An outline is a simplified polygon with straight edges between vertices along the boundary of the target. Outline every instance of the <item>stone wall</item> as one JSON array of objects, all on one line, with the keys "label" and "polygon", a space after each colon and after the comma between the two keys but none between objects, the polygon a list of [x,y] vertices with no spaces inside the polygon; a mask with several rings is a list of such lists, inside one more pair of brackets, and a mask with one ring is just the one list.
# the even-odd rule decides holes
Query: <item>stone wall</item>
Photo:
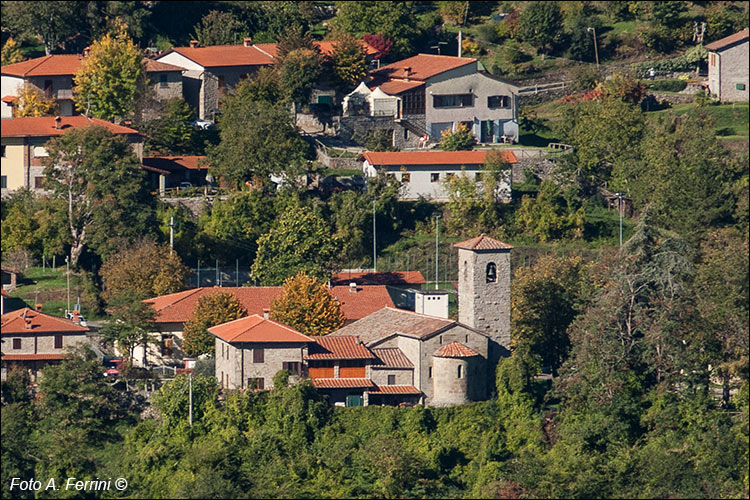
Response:
[{"label": "stone wall", "polygon": [[[748,101],[749,84],[748,51],[749,43],[746,39],[744,43],[729,48],[721,52],[720,66],[721,74],[720,78],[721,94],[720,98],[722,102],[727,102]],[[744,85],[744,90],[737,89],[737,84]]]},{"label": "stone wall", "polygon": [[345,142],[352,143],[361,144],[369,131],[387,130],[391,131],[392,137],[391,143],[393,147],[397,149],[416,148],[420,146],[420,136],[404,127],[390,116],[364,116],[346,116],[340,118],[339,133],[340,139]]}]

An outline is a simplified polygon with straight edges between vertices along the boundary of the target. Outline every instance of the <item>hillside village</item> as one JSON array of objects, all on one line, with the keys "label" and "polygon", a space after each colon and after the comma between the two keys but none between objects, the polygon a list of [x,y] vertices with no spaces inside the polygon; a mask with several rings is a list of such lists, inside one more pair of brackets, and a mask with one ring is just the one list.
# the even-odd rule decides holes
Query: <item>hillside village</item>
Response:
[{"label": "hillside village", "polygon": [[[749,8],[741,2],[17,2],[2,2],[2,310],[2,489],[4,499],[42,495],[32,479],[86,480],[85,495],[167,498],[309,497],[492,498],[663,497],[717,498],[748,496],[750,393],[748,362],[748,173]],[[69,485],[45,495],[70,496]]]}]

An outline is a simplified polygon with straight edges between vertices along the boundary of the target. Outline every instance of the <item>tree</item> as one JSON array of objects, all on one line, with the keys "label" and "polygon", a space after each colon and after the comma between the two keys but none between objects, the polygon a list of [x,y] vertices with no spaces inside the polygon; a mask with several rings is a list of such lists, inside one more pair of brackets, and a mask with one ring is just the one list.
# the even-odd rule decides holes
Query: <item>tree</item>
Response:
[{"label": "tree", "polygon": [[77,32],[81,27],[83,20],[80,15],[79,7],[76,3],[64,2],[30,1],[10,1],[3,3],[3,25],[9,27],[13,35],[31,38],[40,37],[44,45],[45,54],[49,55],[59,47],[68,36]]},{"label": "tree", "polygon": [[366,56],[366,51],[360,40],[347,33],[344,33],[337,37],[337,42],[332,57],[333,70],[336,77],[343,87],[351,86],[355,86],[364,79],[367,73]]},{"label": "tree", "polygon": [[441,132],[441,138],[440,147],[445,151],[459,151],[472,150],[476,142],[473,134],[466,125],[460,122],[452,133],[446,130]]},{"label": "tree", "polygon": [[322,59],[318,51],[305,48],[301,48],[290,51],[283,60],[280,65],[279,70],[279,75],[280,82],[285,90],[288,98],[294,104],[307,104],[310,99],[311,92],[321,73],[321,69]]},{"label": "tree", "polygon": [[55,99],[47,96],[40,90],[27,82],[25,82],[17,97],[16,106],[14,113],[14,117],[38,117],[51,115],[57,112],[57,103]]},{"label": "tree", "polygon": [[142,296],[133,290],[126,290],[109,299],[109,307],[110,319],[100,330],[102,341],[105,345],[116,345],[125,355],[128,366],[132,365],[135,347],[142,346],[144,350],[144,363],[146,359],[145,352],[149,343],[154,343],[151,333],[156,331],[154,320],[156,311],[152,306],[141,301]]},{"label": "tree", "polygon": [[290,24],[279,38],[277,45],[276,53],[277,65],[281,66],[289,54],[300,49],[305,49],[320,54],[318,49],[310,32],[306,32],[301,25],[295,24]]},{"label": "tree", "polygon": [[200,24],[195,26],[194,30],[193,38],[198,41],[201,46],[226,45],[233,44],[247,36],[247,27],[230,12],[224,12],[212,10],[201,19]]},{"label": "tree", "polygon": [[681,13],[687,10],[685,2],[681,1],[656,1],[650,4],[651,10],[651,23],[655,25],[660,25],[672,29],[676,28],[680,24],[682,23],[681,17]]},{"label": "tree", "polygon": [[146,72],[141,52],[128,36],[126,26],[120,24],[113,35],[108,34],[92,43],[89,53],[74,76],[74,100],[77,110],[85,115],[113,121],[116,117],[125,117],[134,111],[136,96],[145,85]]},{"label": "tree", "polygon": [[549,368],[555,377],[566,358],[571,344],[566,331],[578,312],[580,305],[579,297],[583,283],[584,267],[580,257],[555,258],[550,256],[540,258],[535,265],[518,268],[514,274],[513,296],[511,304],[513,321],[511,340],[514,355],[525,358],[524,362],[538,372],[543,367]]},{"label": "tree", "polygon": [[358,2],[336,2],[337,14],[331,23],[335,29],[347,32],[359,37],[369,33],[377,33],[389,38],[393,41],[391,56],[397,58],[408,56],[413,52],[413,45],[420,32],[415,22],[416,16],[414,2],[394,2],[360,1]]},{"label": "tree", "polygon": [[278,72],[274,69],[262,67],[250,77],[242,80],[240,82],[234,90],[236,98],[248,102],[263,102],[269,104],[276,104],[283,99],[283,91],[280,84]]},{"label": "tree", "polygon": [[466,17],[469,4],[463,1],[443,1],[439,2],[439,9],[443,22],[446,23],[456,25],[463,25]]},{"label": "tree", "polygon": [[314,214],[308,209],[298,206],[289,208],[274,224],[268,233],[259,238],[257,257],[251,268],[251,276],[264,286],[279,285],[286,279],[302,271],[322,281],[329,280],[333,262],[340,250],[340,242],[330,234],[330,229],[324,220]]},{"label": "tree", "polygon": [[[190,409],[189,388],[191,382],[188,375],[183,374],[164,384],[160,390],[154,395],[153,403],[164,418],[168,428],[180,426],[186,430],[188,426],[188,421]],[[219,391],[218,385],[215,377],[196,376],[192,380],[193,402],[192,400],[193,422],[199,423],[213,406]]]},{"label": "tree", "polygon": [[183,334],[183,350],[189,356],[194,356],[213,353],[215,346],[215,337],[206,330],[212,327],[247,316],[247,311],[233,294],[225,292],[217,291],[205,295],[200,298],[192,315],[185,323]]},{"label": "tree", "polygon": [[61,136],[52,139],[46,144],[49,155],[44,161],[47,187],[57,197],[67,201],[67,223],[70,235],[72,265],[76,266],[84,248],[89,242],[103,251],[108,244],[117,244],[115,237],[131,237],[138,233],[147,232],[147,223],[152,214],[148,202],[148,196],[140,163],[130,146],[122,136],[116,136],[103,127],[92,126],[70,130]]},{"label": "tree", "polygon": [[130,248],[122,250],[108,257],[99,271],[103,284],[103,290],[102,297],[108,301],[126,292],[130,292],[139,299],[177,292],[185,288],[191,271],[182,262],[179,256],[166,245],[159,245],[147,239]]},{"label": "tree", "polygon": [[35,236],[37,241],[36,245],[40,250],[42,255],[48,258],[59,255],[63,255],[69,243],[70,234],[66,227],[66,205],[64,200],[58,199],[49,198],[41,200],[41,205],[34,213],[33,218],[36,222],[38,226]]},{"label": "tree", "polygon": [[377,50],[377,52],[373,57],[374,60],[379,60],[387,56],[391,49],[394,42],[389,38],[385,37],[381,34],[375,34],[365,33],[363,36],[364,41],[369,45]]},{"label": "tree", "polygon": [[582,238],[585,219],[585,209],[583,205],[577,207],[574,199],[564,196],[559,187],[552,181],[543,181],[536,198],[524,195],[521,202],[521,206],[516,215],[516,221],[520,228],[529,235],[533,235],[541,241],[546,241],[564,238]]},{"label": "tree", "polygon": [[315,336],[325,335],[334,331],[343,326],[344,322],[344,317],[341,311],[341,303],[331,294],[326,285],[302,271],[295,276],[285,280],[282,293],[274,299],[271,305],[270,318],[294,328],[303,333]]},{"label": "tree", "polygon": [[195,119],[195,111],[181,98],[177,97],[168,100],[163,103],[161,112],[158,118],[137,125],[138,130],[146,135],[145,150],[152,154],[161,155],[178,155],[196,153],[197,132],[192,123]]},{"label": "tree", "polygon": [[560,41],[560,37],[563,31],[563,18],[559,3],[548,1],[536,1],[530,3],[520,15],[520,35],[523,40],[529,43],[539,51],[545,53],[549,53],[556,45]]},{"label": "tree", "polygon": [[25,60],[21,52],[17,42],[10,36],[2,47],[1,56],[2,64],[3,66],[17,63]]},{"label": "tree", "polygon": [[215,171],[214,175],[223,177],[232,181],[237,185],[241,185],[250,180],[256,186],[263,186],[268,189],[271,175],[283,175],[290,181],[302,173],[307,146],[300,137],[288,109],[284,106],[252,101],[245,95],[229,96],[224,102],[222,114],[219,123],[221,141],[217,146],[208,148],[207,161]]}]

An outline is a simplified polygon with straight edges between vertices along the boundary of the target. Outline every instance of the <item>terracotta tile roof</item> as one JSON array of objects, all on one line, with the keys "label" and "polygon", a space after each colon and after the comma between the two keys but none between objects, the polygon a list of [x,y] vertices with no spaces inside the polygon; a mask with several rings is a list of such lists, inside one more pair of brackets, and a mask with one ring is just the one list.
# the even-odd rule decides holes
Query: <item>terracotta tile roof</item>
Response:
[{"label": "terracotta tile roof", "polygon": [[10,297],[10,295],[5,289],[1,289],[0,292],[0,294],[4,297]]},{"label": "terracotta tile roof", "polygon": [[425,338],[458,324],[456,321],[430,316],[409,311],[386,307],[375,312],[362,319],[344,327],[328,335],[329,336],[352,335],[357,336],[368,346],[382,339],[397,333],[418,338]]},{"label": "terracotta tile roof", "polygon": [[8,354],[10,355],[2,354],[2,361],[22,361],[45,360],[61,360],[67,355],[63,354]]},{"label": "terracotta tile roof", "polygon": [[406,356],[400,348],[373,348],[372,351],[377,357],[380,362],[381,363],[372,365],[373,368],[412,368],[414,367],[410,360]]},{"label": "terracotta tile roof", "polygon": [[[360,154],[359,160],[367,160],[372,166],[396,166],[419,165],[449,165],[454,166],[479,164],[483,165],[485,163],[487,150],[475,150],[473,151],[414,151],[392,152],[365,152]],[[501,150],[501,155],[504,160],[509,163],[518,163],[518,159],[512,151],[508,150]]]},{"label": "terracotta tile roof", "polygon": [[187,47],[176,47],[171,50],[187,58],[204,67],[252,66],[271,66],[274,62],[274,58],[253,46],[247,47],[243,45],[216,45],[218,46],[199,47],[195,48]]},{"label": "terracotta tile roof", "polygon": [[387,386],[389,385],[381,385],[375,390],[371,390],[367,392],[371,395],[388,394],[412,394],[416,395],[421,394],[420,390],[413,386],[407,385],[398,386],[398,385]]},{"label": "terracotta tile roof", "polygon": [[747,39],[750,37],[750,28],[746,28],[739,32],[721,39],[713,42],[704,46],[705,49],[711,51],[720,51],[729,46]]},{"label": "terracotta tile roof", "polygon": [[461,67],[470,64],[476,63],[477,59],[471,58],[460,58],[452,56],[448,56],[427,54],[418,54],[418,55],[393,63],[371,72],[371,76],[375,78],[389,79],[398,78],[404,79],[407,77],[406,68],[409,68],[408,79],[424,81],[441,73]]},{"label": "terracotta tile roof", "polygon": [[[56,54],[32,59],[9,65],[2,66],[2,74],[22,77],[51,76],[57,76],[74,75],[80,67],[84,59],[83,55],[73,54]],[[184,68],[148,59],[144,59],[147,72],[184,71]]]},{"label": "terracotta tile roof", "polygon": [[424,85],[424,82],[420,81],[408,81],[400,79],[390,79],[381,82],[378,84],[372,83],[368,86],[373,90],[378,87],[387,94],[392,95],[396,95],[401,93]]},{"label": "terracotta tile roof", "polygon": [[[22,309],[16,310],[2,315],[0,322],[0,330],[2,335],[49,333],[81,333],[88,332],[89,329],[66,319],[38,312],[27,307]],[[26,327],[28,321],[30,328]]]},{"label": "terracotta tile roof", "polygon": [[425,284],[426,280],[420,271],[392,271],[390,272],[340,272],[335,274],[332,279],[332,285],[348,286],[352,281],[360,285],[410,285]]},{"label": "terracotta tile roof", "polygon": [[7,119],[2,121],[1,137],[45,137],[58,136],[62,135],[73,128],[79,128],[89,126],[101,126],[106,128],[112,133],[116,134],[141,135],[138,131],[130,128],[118,125],[102,120],[94,118],[87,118],[84,116],[62,116],[60,128],[55,128],[55,117],[49,116],[44,117],[27,117]]},{"label": "terracotta tile roof", "polygon": [[357,337],[349,336],[339,336],[337,337],[319,337],[314,340],[315,344],[310,345],[309,354],[304,358],[309,360],[324,359],[376,359],[375,355],[366,347],[360,343]]},{"label": "terracotta tile roof", "polygon": [[0,99],[3,103],[4,102],[11,104],[18,100],[18,98],[19,97],[15,96],[7,95],[9,96],[5,96]]},{"label": "terracotta tile roof", "polygon": [[[203,287],[154,298],[143,301],[151,304],[157,310],[156,323],[184,323],[191,316],[199,298],[204,295],[216,291],[229,292],[235,295],[240,302],[247,310],[249,314],[262,314],[264,309],[270,308],[271,302],[282,292],[282,287]],[[342,305],[342,312],[347,320],[358,320],[383,307],[394,305],[390,296],[385,286],[375,286],[359,287],[357,293],[350,292],[348,286],[334,286],[331,291],[334,296],[338,298]]]},{"label": "terracotta tile roof", "polygon": [[[324,56],[331,56],[335,49],[337,41],[315,41],[314,44]],[[260,44],[254,44],[254,46],[272,57],[277,58],[277,43],[262,43]],[[365,42],[364,40],[359,41],[364,47],[368,55],[373,55],[378,53],[379,51]]]},{"label": "terracotta tile roof", "polygon": [[326,389],[349,388],[373,388],[378,387],[370,379],[360,378],[317,378],[312,379],[313,385],[316,389]]},{"label": "terracotta tile roof", "polygon": [[158,61],[151,59],[146,59],[146,72],[164,72],[179,71],[181,72],[185,70],[184,68],[174,65]]},{"label": "terracotta tile roof", "polygon": [[2,66],[2,74],[24,77],[45,76],[57,76],[72,75],[76,73],[80,66],[84,56],[76,54],[71,55],[50,55],[32,59],[13,64]]},{"label": "terracotta tile roof", "polygon": [[[17,274],[20,274],[20,271],[17,269],[10,266],[8,266],[4,264],[1,265],[1,270],[5,272]],[[3,124],[5,123],[4,121]]]},{"label": "terracotta tile roof", "polygon": [[283,324],[270,320],[255,314],[249,316],[209,328],[208,332],[228,342],[251,342],[274,343],[303,343],[314,342],[313,339]]},{"label": "terracotta tile roof", "polygon": [[168,156],[144,157],[142,162],[144,167],[149,167],[164,170],[170,172],[175,172],[182,171],[186,169],[191,170],[206,170],[210,167],[207,165],[200,165],[201,162],[205,160],[206,156]]},{"label": "terracotta tile roof", "polygon": [[438,357],[461,358],[478,356],[479,354],[473,350],[457,342],[453,342],[443,346],[432,356]]},{"label": "terracotta tile roof", "polygon": [[261,43],[259,44],[254,44],[254,47],[274,58],[276,58],[277,54],[277,43]]},{"label": "terracotta tile roof", "polygon": [[480,236],[461,242],[453,244],[453,247],[462,249],[475,250],[487,250],[510,249],[514,248],[510,245],[482,234]]}]

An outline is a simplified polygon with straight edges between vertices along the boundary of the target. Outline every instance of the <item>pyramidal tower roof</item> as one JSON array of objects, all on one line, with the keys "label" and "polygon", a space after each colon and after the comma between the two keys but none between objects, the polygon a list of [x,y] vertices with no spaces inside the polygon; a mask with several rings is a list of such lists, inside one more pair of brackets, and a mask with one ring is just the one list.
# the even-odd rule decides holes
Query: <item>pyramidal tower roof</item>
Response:
[{"label": "pyramidal tower roof", "polygon": [[456,248],[470,250],[509,250],[514,248],[510,245],[482,234],[483,235],[461,242],[452,245]]}]

